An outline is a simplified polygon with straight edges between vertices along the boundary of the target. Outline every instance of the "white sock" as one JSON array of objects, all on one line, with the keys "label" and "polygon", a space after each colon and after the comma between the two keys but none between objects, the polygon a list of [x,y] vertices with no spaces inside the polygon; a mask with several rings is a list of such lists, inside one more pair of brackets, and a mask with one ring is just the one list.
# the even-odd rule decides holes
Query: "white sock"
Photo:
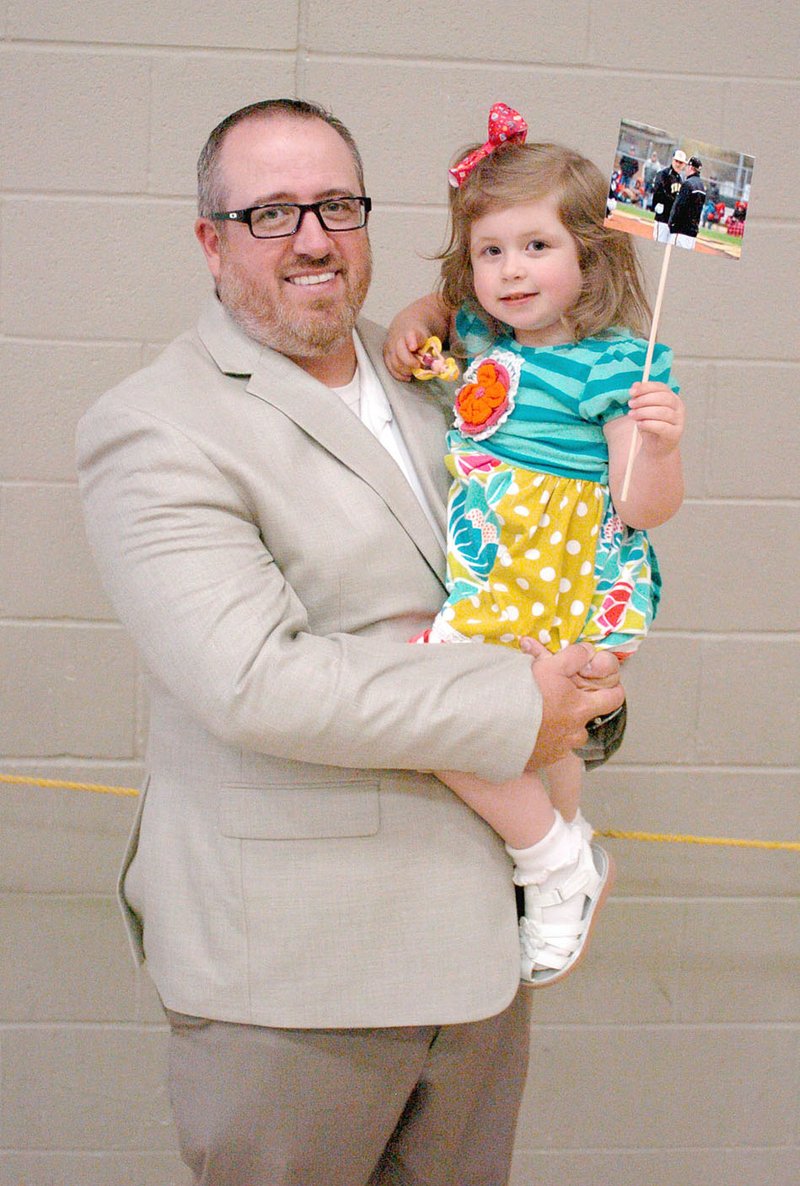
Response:
[{"label": "white sock", "polygon": [[573,867],[577,863],[582,841],[582,837],[574,825],[568,825],[556,810],[554,823],[546,835],[532,846],[522,849],[515,849],[506,844],[506,850],[514,862],[515,867],[513,877],[515,884],[522,886],[529,885],[542,885],[552,873]]},{"label": "white sock", "polygon": [[575,816],[571,822],[571,826],[578,829],[582,836],[587,842],[591,842],[594,831],[591,825],[582,814],[579,807]]}]

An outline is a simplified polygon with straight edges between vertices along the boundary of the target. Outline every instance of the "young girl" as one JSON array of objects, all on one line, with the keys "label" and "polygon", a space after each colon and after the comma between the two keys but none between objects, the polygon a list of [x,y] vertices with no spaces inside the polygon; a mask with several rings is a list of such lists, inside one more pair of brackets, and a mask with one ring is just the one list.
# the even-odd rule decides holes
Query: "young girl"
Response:
[{"label": "young girl", "polygon": [[[433,334],[461,344],[469,362],[455,399],[455,427],[448,435],[447,465],[454,478],[448,506],[448,598],[422,641],[432,642],[475,640],[556,651],[579,639],[613,650],[621,659],[635,650],[655,615],[661,586],[655,557],[644,529],[666,522],[681,506],[683,487],[679,445],[684,418],[682,401],[668,385],[671,354],[657,345],[649,383],[640,383],[647,344],[630,333],[646,333],[650,315],[630,237],[603,227],[607,182],[588,159],[555,144],[524,144],[525,124],[517,114],[497,104],[490,116],[490,138],[451,169],[451,234],[442,258],[441,292],[424,297],[394,318],[386,347],[386,363],[396,378],[406,379],[421,365],[417,350]],[[541,987],[571,972],[583,952],[595,915],[612,885],[614,867],[579,812],[582,761],[575,753],[545,769],[547,786],[534,774],[497,787],[462,772],[439,772],[439,777],[500,834],[514,863],[514,881],[524,887],[525,910],[520,925],[523,981]],[[628,498],[620,505],[619,496],[634,426],[641,438]],[[496,135],[497,110],[513,119],[503,137]]]}]

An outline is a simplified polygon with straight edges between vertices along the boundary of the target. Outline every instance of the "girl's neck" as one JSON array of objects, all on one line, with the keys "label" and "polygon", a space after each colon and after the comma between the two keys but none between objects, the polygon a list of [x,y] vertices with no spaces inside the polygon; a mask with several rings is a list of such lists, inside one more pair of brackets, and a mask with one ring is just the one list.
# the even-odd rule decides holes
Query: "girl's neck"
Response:
[{"label": "girl's neck", "polygon": [[532,348],[572,345],[576,343],[577,339],[569,326],[563,323],[559,325],[549,326],[540,330],[512,330],[512,335],[519,345]]}]

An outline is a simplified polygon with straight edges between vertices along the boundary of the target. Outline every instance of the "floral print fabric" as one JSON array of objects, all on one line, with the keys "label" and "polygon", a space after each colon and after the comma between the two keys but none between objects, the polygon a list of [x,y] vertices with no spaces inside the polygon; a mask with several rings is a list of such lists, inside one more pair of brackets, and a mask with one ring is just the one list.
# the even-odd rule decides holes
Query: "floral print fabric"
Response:
[{"label": "floral print fabric", "polygon": [[581,638],[624,655],[635,649],[649,627],[656,609],[661,585],[656,562],[645,533],[627,528],[613,510],[605,485],[512,466],[487,452],[462,444],[458,434],[451,434],[451,451],[446,461],[454,479],[449,498],[447,587],[450,595],[426,635],[426,642],[475,640],[516,646],[521,635],[533,636],[554,652]]},{"label": "floral print fabric", "polygon": [[[527,634],[554,652],[582,638],[623,657],[636,649],[656,614],[662,586],[657,561],[646,533],[626,526],[615,512],[608,491],[608,451],[603,428],[609,419],[626,413],[630,384],[641,375],[647,344],[623,334],[594,338],[559,347],[525,348],[506,335],[495,339],[481,317],[464,306],[455,323],[470,362],[455,396],[454,429],[449,433],[447,465],[453,477],[448,504],[447,602],[419,641],[484,641],[514,646]],[[669,383],[671,352],[657,345],[652,377]]]}]

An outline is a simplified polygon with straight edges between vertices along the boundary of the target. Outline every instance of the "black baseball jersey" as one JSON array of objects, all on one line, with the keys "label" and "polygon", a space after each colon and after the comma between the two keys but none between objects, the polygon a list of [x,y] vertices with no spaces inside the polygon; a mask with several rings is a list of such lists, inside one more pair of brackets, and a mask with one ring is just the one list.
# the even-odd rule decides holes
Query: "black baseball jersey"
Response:
[{"label": "black baseball jersey", "polygon": [[669,219],[669,228],[672,233],[695,237],[698,232],[699,224],[706,196],[706,186],[699,174],[693,174],[683,182],[673,205]]},{"label": "black baseball jersey", "polygon": [[669,165],[660,171],[655,178],[652,197],[652,208],[655,213],[655,220],[661,222],[668,222],[673,204],[680,190],[682,183],[681,176]]}]

